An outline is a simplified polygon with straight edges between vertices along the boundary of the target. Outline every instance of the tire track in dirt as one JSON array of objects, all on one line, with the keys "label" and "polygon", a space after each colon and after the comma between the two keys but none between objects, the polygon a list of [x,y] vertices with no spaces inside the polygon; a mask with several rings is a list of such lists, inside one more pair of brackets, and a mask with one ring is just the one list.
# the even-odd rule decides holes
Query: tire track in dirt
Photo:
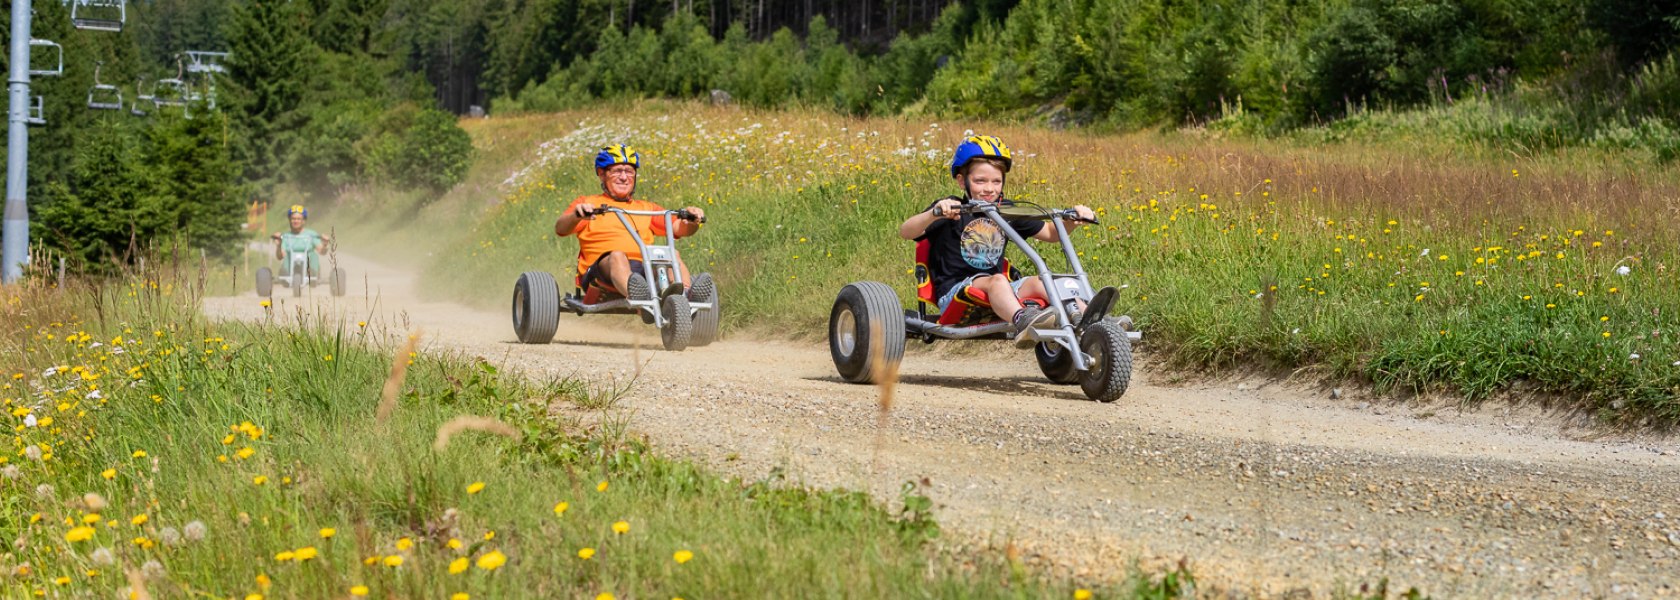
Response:
[{"label": "tire track in dirt", "polygon": [[[340,254],[353,282],[350,297],[331,299],[323,289],[296,301],[278,289],[273,312],[314,316],[426,329],[426,348],[476,355],[534,374],[583,376],[598,381],[635,382],[623,405],[633,412],[632,426],[665,449],[750,480],[776,473],[803,484],[864,489],[891,501],[904,481],[927,479],[949,542],[959,549],[1012,542],[1028,562],[1086,581],[1124,577],[1134,563],[1153,569],[1187,559],[1202,584],[1244,596],[1273,597],[1309,591],[1318,597],[1388,577],[1391,589],[1415,586],[1438,597],[1676,597],[1680,590],[1680,444],[1667,437],[1607,437],[1534,409],[1504,406],[1463,413],[1452,406],[1406,406],[1381,400],[1331,399],[1306,387],[1262,379],[1176,385],[1142,361],[1130,392],[1114,405],[1087,402],[1077,388],[1049,385],[1026,354],[1000,351],[960,357],[912,350],[905,361],[887,429],[880,429],[876,389],[840,383],[824,345],[734,338],[679,353],[660,352],[657,332],[628,318],[563,316],[553,345],[516,345],[508,315],[417,298],[412,275]],[[266,317],[254,296],[206,299],[205,311],[219,318],[258,320]]]}]

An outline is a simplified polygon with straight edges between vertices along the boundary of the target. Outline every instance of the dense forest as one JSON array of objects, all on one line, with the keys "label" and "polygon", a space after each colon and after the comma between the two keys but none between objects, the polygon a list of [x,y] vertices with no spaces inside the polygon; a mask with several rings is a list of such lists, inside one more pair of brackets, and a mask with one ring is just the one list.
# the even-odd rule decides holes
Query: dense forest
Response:
[{"label": "dense forest", "polygon": [[[1665,161],[1680,155],[1680,0],[982,0],[946,3],[930,0],[131,0],[121,33],[73,29],[67,2],[35,1],[34,36],[63,46],[64,75],[35,78],[34,90],[44,98],[46,126],[32,128],[31,190],[37,239],[90,265],[117,265],[131,257],[138,241],[167,238],[214,250],[229,247],[246,201],[285,192],[329,199],[347,186],[374,185],[436,194],[460,180],[471,161],[471,143],[455,124],[457,114],[556,110],[609,99],[648,97],[709,98],[715,89],[751,107],[814,106],[857,115],[918,114],[1015,120],[1114,129],[1191,126],[1241,135],[1278,136],[1308,131],[1327,141],[1374,129],[1413,127],[1432,135],[1530,152],[1569,145],[1638,150]],[[90,90],[113,84],[127,100],[123,110],[91,110]],[[220,73],[188,72],[189,52],[228,52]]]}]

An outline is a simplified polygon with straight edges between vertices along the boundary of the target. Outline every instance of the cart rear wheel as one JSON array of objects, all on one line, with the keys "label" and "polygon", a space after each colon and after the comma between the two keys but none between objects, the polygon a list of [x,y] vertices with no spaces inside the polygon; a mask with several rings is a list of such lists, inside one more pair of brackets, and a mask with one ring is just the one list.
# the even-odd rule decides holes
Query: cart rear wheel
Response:
[{"label": "cart rear wheel", "polygon": [[268,298],[272,296],[274,277],[273,271],[268,267],[261,267],[256,272],[256,293],[261,297]]},{"label": "cart rear wheel", "polygon": [[702,273],[696,276],[689,291],[689,296],[693,301],[711,303],[711,309],[700,309],[695,313],[693,325],[693,335],[690,346],[706,346],[717,340],[721,316],[721,298],[714,280],[708,273]]},{"label": "cart rear wheel", "polygon": [[875,383],[879,374],[896,368],[902,359],[906,339],[903,310],[894,292],[884,284],[870,281],[849,284],[841,290],[832,309],[829,327],[829,342],[832,358],[839,373],[844,380],[854,383]]},{"label": "cart rear wheel", "polygon": [[512,301],[512,314],[514,330],[519,341],[528,344],[546,344],[551,341],[557,329],[560,303],[557,283],[547,272],[525,272],[517,280]]}]

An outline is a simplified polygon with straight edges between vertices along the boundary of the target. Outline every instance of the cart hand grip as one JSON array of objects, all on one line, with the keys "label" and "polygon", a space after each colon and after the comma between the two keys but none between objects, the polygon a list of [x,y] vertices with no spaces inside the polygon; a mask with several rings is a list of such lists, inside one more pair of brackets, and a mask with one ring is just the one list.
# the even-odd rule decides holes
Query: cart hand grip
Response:
[{"label": "cart hand grip", "polygon": [[1059,212],[1064,219],[1073,221],[1089,223],[1095,225],[1100,225],[1100,221],[1093,217],[1088,219],[1079,216],[1075,210],[1070,209],[1066,209]]}]

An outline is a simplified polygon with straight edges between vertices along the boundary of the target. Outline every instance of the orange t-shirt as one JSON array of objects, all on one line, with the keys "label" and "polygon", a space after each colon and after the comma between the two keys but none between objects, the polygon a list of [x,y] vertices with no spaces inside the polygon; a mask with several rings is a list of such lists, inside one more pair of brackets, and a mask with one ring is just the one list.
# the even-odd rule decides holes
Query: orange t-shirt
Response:
[{"label": "orange t-shirt", "polygon": [[[574,233],[579,240],[580,253],[577,263],[579,277],[604,254],[614,251],[622,251],[630,260],[642,260],[640,249],[617,215],[608,213],[580,222]],[[627,210],[654,211],[666,210],[662,206],[648,201],[633,199],[627,202],[616,201],[604,195],[597,194],[577,197],[566,209],[567,214],[581,203],[609,206]],[[665,219],[647,216],[625,215],[627,219],[635,226],[644,243],[653,243],[655,236],[666,236]]]}]

